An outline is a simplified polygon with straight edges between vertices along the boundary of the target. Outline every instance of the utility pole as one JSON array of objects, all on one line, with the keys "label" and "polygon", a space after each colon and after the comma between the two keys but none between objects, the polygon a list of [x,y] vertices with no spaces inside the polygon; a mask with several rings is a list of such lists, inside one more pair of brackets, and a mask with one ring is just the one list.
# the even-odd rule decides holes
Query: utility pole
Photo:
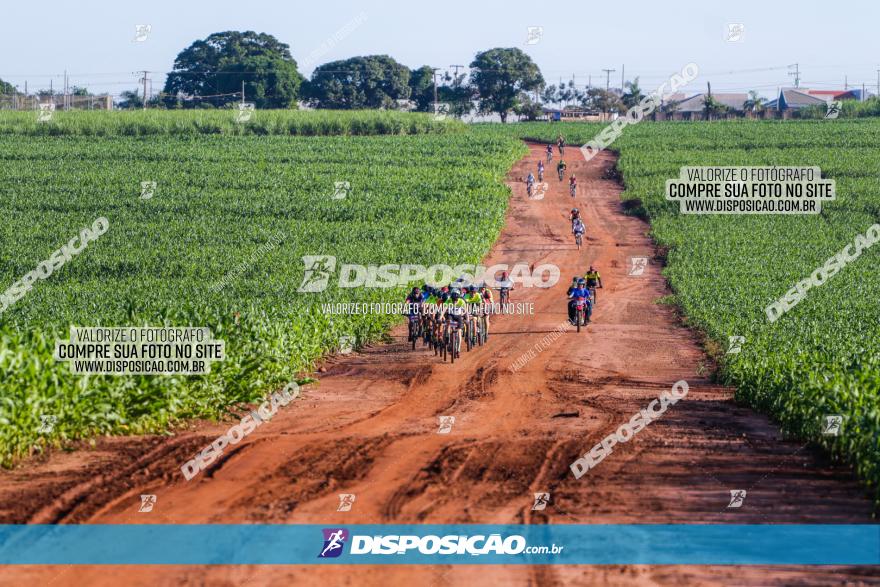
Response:
[{"label": "utility pole", "polygon": [[865,99],[865,93],[866,89],[865,84],[864,82],[862,86],[862,91],[860,97],[860,101],[864,101]]},{"label": "utility pole", "polygon": [[149,80],[148,75],[150,72],[146,70],[142,70],[143,77],[139,81],[143,82],[143,110],[147,110],[147,84]]},{"label": "utility pole", "polygon": [[245,84],[244,80],[242,80],[241,87],[241,103],[244,104],[245,100]]},{"label": "utility pole", "polygon": [[624,88],[625,84],[625,64],[622,65],[621,76],[621,92],[623,93]]},{"label": "utility pole", "polygon": [[603,69],[604,72],[606,72],[606,95],[603,101],[603,119],[607,118],[607,114],[608,112],[607,107],[607,103],[608,99],[607,94],[610,90],[610,73],[617,71],[613,69]]},{"label": "utility pole", "polygon": [[437,72],[441,68],[432,68],[433,78],[433,94],[434,112],[436,116],[438,109],[438,100],[437,77]]},{"label": "utility pole", "polygon": [[845,90],[848,90],[848,76],[845,76]]},{"label": "utility pole", "polygon": [[457,80],[457,78],[459,69],[462,69],[466,66],[462,65],[451,65],[448,67],[456,69],[454,74]]},{"label": "utility pole", "polygon": [[602,71],[606,73],[606,91],[610,91],[610,73],[612,73],[616,71],[615,69],[603,69]]},{"label": "utility pole", "polygon": [[800,77],[799,64],[796,63],[788,66],[790,69],[794,67],[794,72],[790,71],[787,75],[793,75],[795,80],[795,88],[799,88]]},{"label": "utility pole", "polygon": [[877,78],[877,96],[880,96],[880,69],[878,69],[877,72],[878,77]]}]

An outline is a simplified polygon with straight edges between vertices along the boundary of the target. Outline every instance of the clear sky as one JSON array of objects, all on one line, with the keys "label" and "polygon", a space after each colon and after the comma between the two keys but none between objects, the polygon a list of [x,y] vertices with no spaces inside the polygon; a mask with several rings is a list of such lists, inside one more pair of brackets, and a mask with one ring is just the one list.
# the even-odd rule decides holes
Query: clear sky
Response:
[{"label": "clear sky", "polygon": [[[627,80],[639,75],[643,90],[650,91],[690,61],[700,66],[700,77],[690,88],[701,92],[710,80],[713,92],[758,90],[765,95],[774,95],[778,86],[794,84],[787,65],[799,62],[802,87],[826,89],[865,84],[875,93],[880,59],[877,30],[880,4],[873,0],[830,2],[826,0],[716,2],[703,0],[594,2],[446,0],[439,2],[321,0],[307,3],[255,0],[113,2],[90,0],[4,3],[0,25],[0,78],[32,91],[49,86],[50,76],[59,90],[65,68],[72,84],[117,94],[137,86],[136,70],[169,71],[178,52],[197,39],[223,30],[253,30],[272,34],[290,46],[294,58],[301,63],[315,51],[321,52],[313,64],[300,70],[307,75],[316,64],[357,55],[388,54],[409,67],[428,65],[445,68],[453,64],[469,64],[477,51],[498,47],[520,47],[533,57],[550,84],[575,77],[576,84],[605,85],[604,68],[612,68],[612,86],[619,86],[624,63]],[[337,42],[329,39],[363,13],[365,20]],[[526,44],[529,26],[543,26],[543,37],[535,44]],[[151,24],[151,32],[143,42],[134,42],[136,24]],[[729,24],[743,24],[741,41],[727,40]],[[157,73],[153,93],[160,90],[164,75]]]}]

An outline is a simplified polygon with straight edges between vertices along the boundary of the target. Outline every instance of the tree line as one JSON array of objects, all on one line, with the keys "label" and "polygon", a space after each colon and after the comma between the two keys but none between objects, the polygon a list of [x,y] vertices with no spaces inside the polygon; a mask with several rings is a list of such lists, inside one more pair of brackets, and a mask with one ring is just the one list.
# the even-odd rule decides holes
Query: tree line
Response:
[{"label": "tree line", "polygon": [[[387,55],[358,56],[317,66],[308,80],[301,74],[287,44],[266,33],[228,31],[216,33],[196,41],[179,53],[167,78],[162,94],[154,103],[169,108],[214,108],[230,106],[241,100],[241,93],[258,108],[290,108],[302,103],[315,108],[340,109],[412,109],[425,112],[434,111],[435,73],[429,65],[411,69]],[[436,80],[437,101],[447,105],[451,115],[464,116],[476,110],[482,113],[497,113],[504,120],[511,113],[533,115],[540,109],[530,95],[545,88],[545,81],[537,65],[518,48],[494,48],[477,54],[470,65],[470,75],[445,73]]]}]

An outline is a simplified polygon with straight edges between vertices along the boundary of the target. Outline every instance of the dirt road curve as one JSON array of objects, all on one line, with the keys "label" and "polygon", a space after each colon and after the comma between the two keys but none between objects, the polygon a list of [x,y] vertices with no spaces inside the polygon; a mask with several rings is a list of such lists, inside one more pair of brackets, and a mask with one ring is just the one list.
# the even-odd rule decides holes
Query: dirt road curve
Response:
[{"label": "dirt road curve", "polygon": [[[533,169],[543,149],[535,144],[510,173],[514,195],[506,227],[486,261],[552,263],[562,268],[562,280],[552,289],[515,290],[511,301],[534,302],[534,315],[494,318],[489,345],[464,355],[454,366],[441,363],[431,354],[406,350],[401,329],[394,344],[377,346],[329,361],[319,382],[196,480],[184,482],[178,466],[229,426],[205,425],[170,439],[115,439],[0,476],[0,514],[5,522],[81,523],[406,523],[861,523],[870,521],[871,505],[848,471],[833,468],[807,446],[783,440],[769,420],[733,403],[732,392],[697,375],[703,356],[693,333],[677,325],[671,310],[656,301],[667,293],[655,259],[640,276],[629,276],[630,256],[653,256],[646,223],[620,213],[619,185],[602,177],[614,158],[606,152],[587,164],[576,149],[566,157],[581,183],[577,201],[587,220],[587,247],[577,251],[565,217],[572,204],[565,184],[548,177],[549,191],[542,200],[528,200],[519,179]],[[143,567],[17,568],[0,571],[2,585],[383,585],[600,585],[817,584],[875,581],[876,568],[599,567],[358,567]],[[578,481],[568,469],[571,462],[681,378],[690,382],[689,395]],[[568,280],[593,262],[605,280],[592,324],[583,333],[566,332],[514,374],[509,367],[566,319],[564,297]],[[140,493],[157,494],[158,501],[152,513],[137,513]],[[551,492],[551,504],[543,511],[531,512],[534,491]],[[727,509],[730,489],[748,490],[742,508]],[[336,512],[340,492],[357,494],[352,511]],[[456,416],[451,434],[437,434],[440,415]]]}]

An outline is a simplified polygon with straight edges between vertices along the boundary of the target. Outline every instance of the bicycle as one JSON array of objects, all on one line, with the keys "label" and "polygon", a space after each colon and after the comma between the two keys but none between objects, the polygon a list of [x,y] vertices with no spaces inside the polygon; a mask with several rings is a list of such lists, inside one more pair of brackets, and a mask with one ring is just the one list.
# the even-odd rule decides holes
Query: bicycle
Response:
[{"label": "bicycle", "polygon": [[591,285],[587,287],[591,293],[591,298],[594,305],[597,303],[597,286],[595,285]]},{"label": "bicycle", "polygon": [[584,233],[578,232],[574,232],[576,244],[578,249],[580,249],[582,245],[582,234]]},{"label": "bicycle", "polygon": [[455,320],[449,320],[446,324],[444,330],[443,359],[444,363],[448,355],[450,358],[450,362],[454,364],[455,359],[460,357],[461,343],[461,337],[459,333],[460,328],[459,323]]},{"label": "bicycle", "polygon": [[505,307],[509,300],[509,294],[510,288],[503,287],[494,288],[499,291],[499,302],[501,309],[501,313],[506,313]]},{"label": "bicycle", "polygon": [[477,330],[476,329],[477,339],[477,344],[480,346],[487,343],[488,339],[488,320],[486,314],[486,309],[480,305],[475,311],[475,318]]},{"label": "bicycle", "polygon": [[421,327],[422,325],[422,317],[417,313],[408,315],[408,341],[411,345],[412,350],[415,350],[417,340],[422,337]]},{"label": "bicycle", "polygon": [[559,181],[563,181],[564,178],[565,168],[558,168],[558,173]]},{"label": "bicycle", "polygon": [[586,307],[587,303],[586,298],[580,297],[575,298],[575,322],[578,334],[581,330],[581,326],[586,324],[588,320]]},{"label": "bicycle", "polygon": [[539,182],[543,182],[544,178],[544,170],[543,168],[539,168],[538,173],[538,180]]},{"label": "bicycle", "polygon": [[576,197],[577,185],[578,184],[570,184],[570,194],[572,198]]}]

